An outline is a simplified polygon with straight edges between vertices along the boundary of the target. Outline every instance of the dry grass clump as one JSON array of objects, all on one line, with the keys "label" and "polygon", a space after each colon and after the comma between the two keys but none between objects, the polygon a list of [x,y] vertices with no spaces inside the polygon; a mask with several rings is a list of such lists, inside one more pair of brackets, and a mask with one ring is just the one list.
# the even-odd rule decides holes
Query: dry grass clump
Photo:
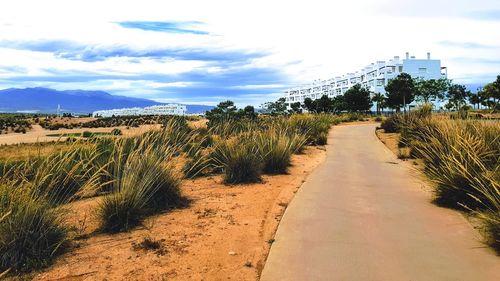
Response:
[{"label": "dry grass clump", "polygon": [[262,173],[274,174],[287,172],[292,154],[301,152],[306,144],[325,144],[330,126],[343,120],[327,115],[302,115],[300,116],[259,118],[220,122],[208,128],[191,129],[184,118],[168,118],[160,130],[151,131],[135,137],[123,137],[111,135],[104,137],[93,137],[67,142],[68,147],[51,154],[5,162],[0,165],[0,273],[9,270],[14,272],[38,269],[50,263],[52,258],[64,248],[68,231],[62,224],[63,216],[60,205],[89,196],[102,196],[98,209],[102,230],[106,232],[126,231],[140,224],[146,217],[183,203],[179,187],[182,174],[175,165],[185,164],[183,170],[187,177],[205,174],[223,173],[225,183],[234,184],[260,181]]},{"label": "dry grass clump", "polygon": [[264,160],[264,165],[263,172],[267,174],[286,174],[291,162],[291,158],[292,154],[302,151],[306,141],[306,136],[301,134],[291,134],[287,133],[287,129],[276,127],[256,134],[255,140],[259,148],[259,152],[262,156]]},{"label": "dry grass clump", "polygon": [[62,224],[62,214],[60,209],[54,208],[46,201],[40,198],[34,197],[28,189],[22,188],[16,188],[12,186],[0,185],[0,272],[8,270],[12,272],[22,272],[40,268],[50,264],[53,257],[63,249],[67,240],[67,230]]},{"label": "dry grass clump", "polygon": [[337,124],[343,121],[340,118],[332,115],[322,114],[316,115],[306,114],[301,115],[293,115],[289,117],[289,121],[290,126],[299,132],[307,137],[307,143],[315,145],[325,145],[327,142],[327,138],[329,130],[333,124]]},{"label": "dry grass clump", "polygon": [[439,205],[459,209],[476,214],[483,220],[488,233],[490,245],[500,250],[499,230],[500,224],[500,123],[493,121],[455,120],[431,117],[428,113],[417,112],[395,117],[401,136],[402,144],[411,150],[411,155],[424,160],[424,172],[435,184],[435,200]]},{"label": "dry grass clump", "polygon": [[122,145],[120,150],[116,150],[113,161],[110,166],[113,167],[113,180],[110,194],[104,197],[99,207],[99,214],[102,223],[101,227],[103,231],[110,232],[126,231],[140,224],[146,216],[166,209],[179,203],[180,193],[179,189],[181,176],[171,165],[167,164],[179,150],[177,146],[161,146],[161,139],[170,133],[160,132],[146,136],[138,143],[132,144],[136,146],[134,150],[129,149],[130,145]]},{"label": "dry grass clump", "polygon": [[102,200],[99,206],[99,216],[101,220],[101,227],[104,232],[113,232],[126,231],[140,224],[145,217],[149,215],[166,209],[174,206],[180,202],[179,178],[176,174],[159,162],[153,157],[149,155],[141,159],[133,158],[129,163],[115,184],[115,190],[110,194],[105,196]]},{"label": "dry grass clump", "polygon": [[259,148],[254,141],[242,138],[233,137],[233,138],[226,140],[219,140],[216,145],[212,154],[215,163],[222,168],[224,175],[224,182],[229,184],[242,183],[248,183],[259,182],[261,179],[261,175],[264,164],[264,160],[259,150]]}]

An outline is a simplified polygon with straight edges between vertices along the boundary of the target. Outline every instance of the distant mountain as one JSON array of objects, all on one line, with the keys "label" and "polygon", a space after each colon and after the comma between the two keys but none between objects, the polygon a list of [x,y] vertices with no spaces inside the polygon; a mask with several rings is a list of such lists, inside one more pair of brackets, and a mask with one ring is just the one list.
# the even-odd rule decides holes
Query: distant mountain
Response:
[{"label": "distant mountain", "polygon": [[[37,87],[31,88],[19,89],[15,88],[0,90],[0,112],[22,112],[45,113],[55,113],[59,104],[63,112],[69,112],[79,114],[87,114],[97,110],[115,109],[119,108],[138,107],[144,107],[161,104],[161,103],[152,100],[146,99],[112,95],[106,92],[102,91],[68,90],[62,91],[46,88]],[[213,108],[212,106],[198,105],[187,105],[188,113],[202,113]]]}]

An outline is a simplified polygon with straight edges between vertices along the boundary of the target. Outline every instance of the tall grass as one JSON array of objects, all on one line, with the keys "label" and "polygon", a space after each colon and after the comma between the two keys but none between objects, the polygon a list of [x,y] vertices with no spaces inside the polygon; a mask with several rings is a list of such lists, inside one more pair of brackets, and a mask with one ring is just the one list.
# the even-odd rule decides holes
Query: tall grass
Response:
[{"label": "tall grass", "polygon": [[274,127],[258,133],[254,136],[256,144],[259,148],[259,153],[263,156],[264,164],[263,172],[269,174],[286,174],[291,162],[291,155],[301,151],[306,141],[306,136],[297,133],[293,134],[289,134],[289,128],[278,127]]},{"label": "tall grass", "polygon": [[254,141],[248,141],[248,139],[234,137],[226,140],[219,139],[216,144],[212,153],[212,157],[217,166],[222,168],[224,175],[224,182],[229,184],[240,183],[251,183],[260,181],[264,164],[264,160],[259,150],[259,148]]},{"label": "tall grass", "polygon": [[150,131],[135,137],[114,136],[83,139],[68,143],[70,148],[45,156],[7,162],[0,164],[0,270],[25,271],[42,267],[50,263],[52,258],[64,248],[68,231],[63,225],[64,214],[61,210],[63,204],[85,197],[102,195],[98,210],[102,230],[109,232],[126,231],[141,223],[148,216],[177,205],[181,202],[179,163],[185,163],[183,170],[188,177],[211,173],[222,173],[227,184],[259,182],[263,173],[287,173],[292,153],[300,153],[306,144],[325,144],[330,126],[343,120],[327,115],[302,115],[286,117],[260,118],[253,120],[219,122],[208,128],[190,129],[184,119],[172,118],[165,121],[160,130]]},{"label": "tall grass", "polygon": [[42,199],[33,197],[29,190],[22,188],[13,188],[12,186],[0,185],[0,272],[10,270],[14,272],[27,271],[44,267],[49,264],[54,256],[63,249],[67,240],[67,229],[63,226],[62,221],[61,210],[57,208],[52,208],[51,204]]},{"label": "tall grass", "polygon": [[414,156],[424,160],[424,172],[435,184],[435,201],[440,205],[463,210],[477,214],[484,221],[490,237],[489,242],[493,247],[500,251],[500,161],[500,126],[498,122],[463,120],[451,120],[440,117],[431,117],[418,111],[404,116],[398,116],[394,118],[401,133],[401,140],[403,144],[411,149]]},{"label": "tall grass", "polygon": [[289,119],[289,124],[299,132],[307,137],[307,143],[315,145],[324,145],[327,143],[327,139],[329,130],[333,124],[337,124],[342,121],[335,116],[324,114],[316,115],[306,114],[301,115],[292,115]]}]

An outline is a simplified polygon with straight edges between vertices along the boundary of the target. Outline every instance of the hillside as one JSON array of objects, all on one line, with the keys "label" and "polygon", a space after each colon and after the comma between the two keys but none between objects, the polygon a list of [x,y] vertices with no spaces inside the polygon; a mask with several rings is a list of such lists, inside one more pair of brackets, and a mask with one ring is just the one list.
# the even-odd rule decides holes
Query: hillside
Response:
[{"label": "hillside", "polygon": [[[14,88],[0,90],[0,112],[12,112],[55,113],[59,104],[63,112],[69,112],[79,114],[87,114],[97,110],[111,109],[133,107],[145,107],[160,104],[162,104],[153,100],[113,95],[103,91],[70,90],[62,91],[46,88],[37,87],[33,88],[18,89]],[[211,106],[197,105],[187,105],[188,113],[202,113],[212,108]]]}]

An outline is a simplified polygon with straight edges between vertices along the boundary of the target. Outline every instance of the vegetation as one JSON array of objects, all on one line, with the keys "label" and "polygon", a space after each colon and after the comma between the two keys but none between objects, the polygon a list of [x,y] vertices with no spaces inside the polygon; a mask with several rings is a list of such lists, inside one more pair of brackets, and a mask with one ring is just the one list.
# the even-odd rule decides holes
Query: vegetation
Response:
[{"label": "vegetation", "polygon": [[[286,173],[293,153],[301,153],[306,144],[326,144],[329,127],[339,122],[363,118],[359,116],[343,116],[302,114],[289,116],[257,116],[251,106],[241,110],[229,109],[231,103],[221,104],[222,111],[215,110],[208,128],[189,128],[185,118],[170,118],[159,128],[134,137],[116,137],[114,133],[101,137],[90,136],[56,144],[58,148],[14,159],[6,159],[0,166],[0,253],[1,263],[0,272],[7,270],[14,272],[31,270],[50,264],[52,258],[63,250],[72,233],[63,225],[65,214],[62,210],[66,203],[92,196],[99,196],[99,205],[97,213],[101,223],[101,230],[107,232],[127,231],[140,224],[150,215],[184,204],[179,188],[181,178],[205,174],[222,174],[224,181],[229,184],[235,184],[259,181],[263,173],[268,174]],[[177,163],[185,163],[183,169],[185,176],[180,170]],[[29,150],[35,145],[25,145]]]},{"label": "vegetation", "polygon": [[480,104],[487,107],[487,108],[495,110],[499,110],[500,108],[500,75],[498,75],[495,81],[489,83],[478,93],[479,101]]},{"label": "vegetation", "polygon": [[30,117],[26,115],[12,114],[0,114],[0,134],[6,134],[10,132],[21,133],[25,133],[30,130],[32,126],[28,119]]},{"label": "vegetation", "polygon": [[[165,163],[172,155],[172,150],[168,151],[151,147],[143,147],[149,139],[146,139],[139,145],[140,149],[134,151],[127,156],[127,160],[124,167],[117,167],[117,177],[113,184],[113,192],[103,198],[99,208],[99,213],[102,223],[102,230],[109,232],[125,231],[141,223],[142,219],[149,214],[160,211],[173,206],[179,202],[180,194],[179,188],[180,182],[180,177],[174,173],[172,167],[168,167]],[[115,165],[121,165],[118,161]],[[120,154],[125,152],[121,149]],[[122,154],[118,157],[125,157]]]},{"label": "vegetation", "polygon": [[343,96],[346,110],[353,112],[364,112],[369,111],[372,106],[372,102],[370,96],[370,91],[366,88],[362,87],[360,84],[356,84],[345,92]]},{"label": "vegetation", "polygon": [[243,109],[237,110],[237,109],[233,102],[228,100],[220,103],[214,108],[210,111],[206,111],[206,117],[209,121],[207,125],[212,127],[225,122],[246,119],[252,120],[257,118],[257,114],[256,114],[253,106],[247,106]]},{"label": "vegetation", "polygon": [[415,96],[415,82],[409,74],[405,73],[401,73],[395,78],[390,80],[384,90],[387,92],[387,106],[394,109],[399,112],[402,106],[406,111],[406,105],[410,103],[414,100]]},{"label": "vegetation", "polygon": [[443,78],[439,79],[431,79],[427,80],[421,79],[416,79],[415,83],[416,91],[415,95],[417,100],[425,104],[432,102],[430,101],[442,100],[445,98],[445,94],[450,86],[450,82],[448,79]]},{"label": "vegetation", "polygon": [[460,209],[475,214],[482,219],[488,232],[489,242],[495,249],[500,250],[500,188],[500,125],[496,122],[469,120],[451,120],[438,116],[430,116],[430,106],[409,113],[397,115],[386,120],[385,125],[391,131],[401,132],[401,146],[409,147],[411,156],[421,158],[424,163],[424,172],[435,184],[436,203],[448,207]]},{"label": "vegetation", "polygon": [[259,149],[253,141],[248,141],[243,138],[234,138],[227,140],[220,140],[217,145],[213,154],[214,160],[222,169],[224,172],[224,182],[231,184],[240,183],[246,183],[259,182],[261,179],[261,175],[264,164],[264,160],[262,156],[259,152]]},{"label": "vegetation", "polygon": [[[35,119],[35,123],[39,123],[42,128],[50,130],[57,130],[62,128],[66,129],[81,128],[98,128],[121,127],[119,126],[128,127],[138,127],[142,125],[164,124],[170,120],[176,118],[176,116],[170,116],[164,115],[160,116],[154,115],[149,116],[117,116],[101,118],[84,122],[78,122],[78,119],[72,119],[72,117],[67,116],[62,118],[62,119],[51,116],[47,116],[41,120],[39,118]],[[63,119],[72,120],[72,122],[61,122],[65,120]],[[188,117],[192,119],[196,117]]]},{"label": "vegetation", "polygon": [[[339,113],[343,111],[354,112],[366,112],[370,110],[372,103],[369,90],[359,84],[352,87],[343,95],[339,95],[333,98],[330,98],[324,94],[321,98],[314,100],[310,98],[305,98],[302,107],[309,112],[314,113]],[[298,110],[292,110],[293,113]],[[297,103],[294,107],[298,107]]]},{"label": "vegetation", "polygon": [[0,187],[0,272],[9,270],[13,272],[22,272],[40,268],[49,264],[52,257],[64,249],[67,238],[67,230],[62,224],[61,210],[56,208],[52,208],[50,204],[42,198],[37,198],[28,190],[24,188],[14,188],[3,183]]}]

